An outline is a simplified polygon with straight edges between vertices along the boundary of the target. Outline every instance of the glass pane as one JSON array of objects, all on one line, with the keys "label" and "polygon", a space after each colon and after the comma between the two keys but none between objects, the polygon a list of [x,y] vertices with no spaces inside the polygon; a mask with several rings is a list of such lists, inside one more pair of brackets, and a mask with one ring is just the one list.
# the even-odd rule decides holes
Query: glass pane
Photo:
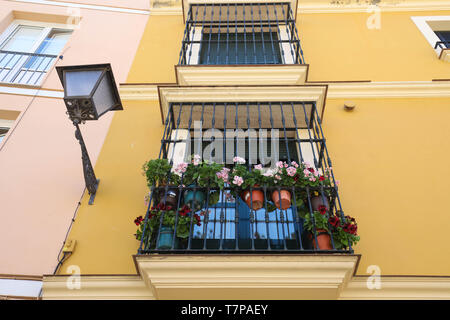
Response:
[{"label": "glass pane", "polygon": [[204,33],[203,36],[200,57],[200,64],[281,64],[281,56],[278,36],[276,32],[248,32],[246,33]]},{"label": "glass pane", "polygon": [[104,113],[110,109],[115,105],[115,100],[113,94],[113,89],[111,85],[111,81],[108,75],[105,75],[101,81],[93,97],[93,99],[98,116],[102,115]]},{"label": "glass pane", "polygon": [[16,29],[2,44],[0,47],[1,50],[11,51],[28,52],[32,49],[41,34],[43,28],[41,27],[26,26],[20,25]]},{"label": "glass pane", "polygon": [[[72,32],[65,30],[53,29],[49,34],[43,41],[36,51],[35,53],[39,54],[58,55],[61,51],[65,45]],[[23,67],[24,68],[39,71],[45,71],[49,69],[53,62],[55,58],[51,57],[34,56],[29,58]]]},{"label": "glass pane", "polygon": [[101,70],[95,70],[91,71],[70,71],[65,73],[66,79],[66,88],[67,96],[85,96],[90,94],[93,88],[100,76],[102,72]]}]

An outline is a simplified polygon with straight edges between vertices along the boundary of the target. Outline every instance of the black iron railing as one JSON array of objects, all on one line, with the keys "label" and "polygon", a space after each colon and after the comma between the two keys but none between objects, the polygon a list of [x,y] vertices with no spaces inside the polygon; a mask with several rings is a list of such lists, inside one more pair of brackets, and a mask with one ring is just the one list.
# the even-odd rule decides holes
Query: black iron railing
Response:
[{"label": "black iron railing", "polygon": [[51,67],[58,56],[46,54],[30,53],[11,51],[0,50],[0,82],[30,85],[39,85],[45,75]]},{"label": "black iron railing", "polygon": [[179,60],[179,65],[232,65],[265,64],[305,64],[294,16],[289,3],[262,3],[192,4],[187,14],[186,25]]},{"label": "black iron railing", "polygon": [[450,48],[450,41],[438,41],[435,46],[434,49],[437,49],[438,47],[442,49]]},{"label": "black iron railing", "polygon": [[[282,253],[353,253],[351,242],[346,245],[335,243],[333,236],[329,237],[329,246],[322,247],[317,238],[325,232],[315,226],[314,213],[325,206],[328,225],[331,231],[330,218],[336,217],[344,222],[345,217],[339,197],[337,184],[335,180],[322,129],[320,117],[315,102],[293,102],[190,103],[171,103],[166,118],[159,158],[166,159],[174,166],[184,160],[178,157],[183,153],[187,155],[202,154],[207,160],[229,164],[236,155],[245,158],[248,171],[253,170],[258,161],[251,158],[256,154],[264,158],[264,146],[271,150],[276,150],[274,142],[279,144],[278,150],[267,154],[287,163],[305,163],[313,172],[328,173],[329,184],[320,182],[314,186],[294,187],[287,188],[264,185],[251,187],[249,191],[260,190],[265,195],[262,207],[254,211],[252,200],[247,204],[239,197],[230,197],[231,187],[227,185],[221,190],[210,186],[200,187],[196,184],[187,186],[183,184],[183,174],[178,185],[171,185],[175,173],[170,173],[164,186],[153,185],[150,189],[148,210],[144,220],[144,229],[138,254],[153,253],[235,253],[249,252]],[[285,188],[291,195],[291,203],[288,208],[274,207],[269,195],[274,192],[279,194]],[[154,216],[159,209],[171,209],[175,222],[172,230],[165,230],[163,223],[164,214]],[[207,143],[202,138],[212,136],[220,150],[207,154]],[[188,217],[187,234],[180,238],[176,228],[186,228],[186,217]],[[305,229],[306,219],[313,221],[313,228],[310,232]],[[181,209],[186,205],[193,209],[187,215]],[[214,195],[220,199],[212,205],[210,199]],[[202,194],[202,200],[196,204],[196,194]],[[267,132],[267,140],[261,139],[261,132]],[[252,140],[260,139],[255,150]],[[244,152],[238,145],[243,142]],[[178,223],[183,219],[183,227]],[[242,132],[235,129],[247,130]]]}]

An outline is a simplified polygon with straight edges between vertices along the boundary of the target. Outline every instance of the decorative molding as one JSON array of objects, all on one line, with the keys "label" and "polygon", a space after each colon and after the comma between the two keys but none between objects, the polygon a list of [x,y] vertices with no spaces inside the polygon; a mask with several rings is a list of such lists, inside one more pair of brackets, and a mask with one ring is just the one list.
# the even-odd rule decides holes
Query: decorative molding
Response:
[{"label": "decorative molding", "polygon": [[119,87],[119,92],[121,100],[158,100],[159,97],[158,94],[157,84],[121,84]]},{"label": "decorative molding", "polygon": [[418,11],[448,11],[450,7],[450,0],[399,0],[381,1],[375,5],[359,2],[355,0],[345,1],[346,2],[341,4],[328,0],[299,0],[297,14],[332,13],[364,13],[373,14],[375,9],[384,12]]},{"label": "decorative molding", "polygon": [[425,81],[421,82],[387,82],[335,83],[329,83],[327,99],[350,98],[433,98],[446,98],[450,97],[450,81],[442,81],[438,82],[434,81]]},{"label": "decorative molding", "polygon": [[240,66],[210,66],[176,65],[175,70],[178,84],[181,85],[234,85],[291,85],[304,84],[307,78],[309,65],[282,65]]},{"label": "decorative molding", "polygon": [[135,256],[137,267],[146,284],[152,291],[156,299],[200,299],[204,300],[217,299],[276,299],[336,299],[354,274],[360,256],[354,255],[320,255],[315,255],[149,255],[141,255]]},{"label": "decorative molding", "polygon": [[115,299],[137,299],[154,300],[153,295],[139,276],[127,275],[129,276],[119,275],[81,275],[79,279],[81,287],[80,289],[69,289],[67,283],[73,284],[76,279],[72,278],[75,276],[44,276],[43,284],[42,299],[48,300],[61,299],[81,300],[88,299],[92,300]]},{"label": "decorative molding", "polygon": [[317,111],[322,117],[324,109],[327,85],[306,85],[276,86],[194,86],[190,87],[172,86],[158,86],[162,119],[164,122],[164,118],[167,113],[170,103],[183,102],[244,102],[293,101],[316,102]]},{"label": "decorative molding", "polygon": [[431,299],[435,300],[440,299],[450,299],[450,277],[427,277],[383,277],[379,278],[381,286],[381,289],[369,289],[367,286],[367,277],[355,277],[350,281],[345,289],[341,294],[340,299],[350,300],[355,299],[361,300],[364,299],[380,299],[384,300],[399,299]]},{"label": "decorative molding", "polygon": [[[450,97],[450,80],[445,79],[440,81],[396,82],[342,82],[338,83],[334,82],[313,82],[317,85],[328,85],[327,99],[364,98],[375,98],[379,99],[386,98],[446,98]],[[120,95],[122,100],[158,100],[158,84],[122,84],[119,89]],[[307,81],[304,85],[311,85]]]},{"label": "decorative molding", "polygon": [[106,11],[126,13],[139,14],[143,14],[148,15],[150,10],[142,10],[126,8],[118,7],[106,6],[96,5],[82,4],[65,1],[41,0],[7,0],[7,1],[27,3],[48,5],[68,7],[76,8],[89,9]]}]

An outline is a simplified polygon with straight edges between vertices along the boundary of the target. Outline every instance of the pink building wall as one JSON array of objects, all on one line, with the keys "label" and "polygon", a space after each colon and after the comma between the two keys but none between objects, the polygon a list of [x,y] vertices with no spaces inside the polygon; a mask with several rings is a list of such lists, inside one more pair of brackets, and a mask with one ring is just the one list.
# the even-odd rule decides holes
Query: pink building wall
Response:
[{"label": "pink building wall", "polygon": [[[20,89],[23,93],[0,93],[0,110],[20,110],[20,114],[6,137],[0,145],[0,274],[29,275],[52,274],[57,264],[57,257],[84,189],[80,147],[74,136],[74,128],[65,112],[65,106],[62,98],[53,98],[41,97],[43,91],[60,95],[62,88],[54,67],[42,84],[42,91],[35,98],[29,95],[30,88],[25,86],[15,87],[0,84],[2,92]],[[71,65],[101,63],[111,63],[117,84],[125,81],[149,16],[144,12],[138,13],[120,12],[98,9],[88,9],[82,8],[78,11],[81,16],[79,28],[74,30],[63,51],[63,60],[59,60],[56,65]],[[21,18],[34,19],[49,22],[56,21],[60,23],[71,14],[68,7],[25,3],[0,0],[0,33],[4,31],[14,19]],[[113,115],[109,113],[96,121],[86,123],[81,128],[91,159],[94,165],[100,151]],[[148,10],[149,1],[116,1],[99,0],[95,1],[73,1],[73,2],[94,4],[143,10]],[[101,182],[98,193],[103,189]],[[102,176],[97,173],[97,177],[101,180]]]}]

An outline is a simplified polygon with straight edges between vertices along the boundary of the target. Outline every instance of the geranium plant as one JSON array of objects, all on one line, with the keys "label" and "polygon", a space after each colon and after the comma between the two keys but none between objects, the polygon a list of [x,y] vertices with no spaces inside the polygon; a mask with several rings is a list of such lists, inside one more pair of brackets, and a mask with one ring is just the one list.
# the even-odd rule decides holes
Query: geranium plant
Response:
[{"label": "geranium plant", "polygon": [[349,245],[353,246],[355,244],[361,239],[357,234],[357,224],[354,218],[349,216],[345,216],[342,220],[337,216],[333,216],[329,218],[329,222],[331,226],[334,243],[336,249],[345,249],[349,247]]},{"label": "geranium plant", "polygon": [[178,176],[171,174],[171,166],[167,159],[153,159],[144,163],[143,168],[143,173],[147,179],[147,183],[150,188],[154,185],[166,185],[169,181],[170,176],[170,184],[174,185],[178,185],[179,181]]},{"label": "geranium plant", "polygon": [[327,209],[326,206],[322,205],[320,207],[319,205],[319,210],[313,211],[312,215],[308,213],[304,215],[304,226],[306,230],[312,233],[314,233],[314,227],[316,231],[319,230],[324,230],[328,232],[329,232],[327,213]]},{"label": "geranium plant", "polygon": [[[218,188],[222,189],[224,186],[224,181],[217,175],[223,170],[223,165],[213,162],[205,160],[206,161],[201,161],[201,157],[198,155],[194,155],[192,159],[191,163],[184,162],[177,165],[172,171],[180,178],[180,180],[185,186],[196,185],[202,188]],[[209,193],[209,205],[215,205],[219,200],[220,191],[216,190]]]},{"label": "geranium plant", "polygon": [[[156,206],[151,208],[149,212],[149,217],[146,223],[142,216],[136,218],[134,222],[138,227],[136,234],[135,233],[136,239],[141,240],[144,236],[144,242],[148,241],[150,237],[155,238],[160,225],[168,227],[175,228],[175,224],[177,221],[176,230],[176,236],[179,238],[185,238],[189,237],[190,232],[191,218],[193,224],[200,226],[201,224],[201,219],[199,215],[191,211],[190,207],[186,205],[177,211],[172,207],[161,203]],[[176,220],[178,211],[178,221]],[[162,222],[160,221],[162,216]],[[144,227],[145,229],[145,235],[144,232]]]}]

